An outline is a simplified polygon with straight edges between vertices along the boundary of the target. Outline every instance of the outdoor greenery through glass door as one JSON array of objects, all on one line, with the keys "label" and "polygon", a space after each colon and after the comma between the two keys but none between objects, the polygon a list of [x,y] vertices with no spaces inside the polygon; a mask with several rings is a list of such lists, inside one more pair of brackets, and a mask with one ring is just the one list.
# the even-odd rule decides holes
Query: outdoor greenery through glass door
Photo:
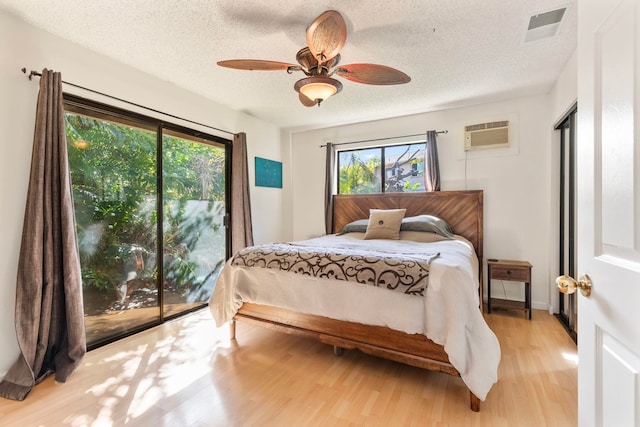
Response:
[{"label": "outdoor greenery through glass door", "polygon": [[[89,349],[160,322],[165,318],[206,305],[220,268],[226,259],[226,233],[224,225],[226,188],[225,144],[181,132],[171,131],[156,124],[126,120],[103,112],[85,111],[80,107],[66,105],[66,128],[82,273],[87,342]],[[160,216],[157,208],[159,199],[161,208]],[[161,249],[165,256],[157,256]],[[161,169],[162,180],[157,179]],[[160,132],[162,144],[157,140]]]},{"label": "outdoor greenery through glass door", "polygon": [[164,316],[170,316],[206,303],[210,297],[218,273],[226,259],[225,230],[223,221],[225,216],[225,147],[215,147],[190,140],[188,135],[174,134],[170,137],[166,131],[163,140],[163,182],[164,238]]}]

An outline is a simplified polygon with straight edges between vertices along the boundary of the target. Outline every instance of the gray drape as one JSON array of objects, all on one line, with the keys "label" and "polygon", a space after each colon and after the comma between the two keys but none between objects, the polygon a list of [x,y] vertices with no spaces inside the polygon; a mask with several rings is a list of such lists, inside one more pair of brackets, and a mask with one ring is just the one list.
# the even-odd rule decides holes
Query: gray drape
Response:
[{"label": "gray drape", "polygon": [[335,150],[332,143],[326,143],[326,150],[325,195],[324,209],[325,211],[325,233],[330,235],[333,231],[333,198],[335,179]]},{"label": "gray drape", "polygon": [[426,138],[426,144],[424,164],[425,164],[425,174],[424,172],[425,187],[426,191],[430,192],[435,191],[440,191],[440,175],[437,145],[436,139],[437,135],[436,131],[427,131]]},{"label": "gray drape", "polygon": [[232,150],[231,202],[231,214],[232,252],[235,253],[239,250],[249,246],[253,245],[253,240],[250,197],[249,192],[250,185],[249,180],[247,156],[246,133],[239,133],[234,135]]},{"label": "gray drape", "polygon": [[65,382],[68,377],[78,366],[86,351],[81,275],[71,186],[67,155],[61,80],[61,75],[45,69],[42,73],[37,105],[31,168],[17,273],[15,315],[16,334],[21,353],[0,384],[0,396],[22,401],[35,385],[54,371],[56,381]]}]

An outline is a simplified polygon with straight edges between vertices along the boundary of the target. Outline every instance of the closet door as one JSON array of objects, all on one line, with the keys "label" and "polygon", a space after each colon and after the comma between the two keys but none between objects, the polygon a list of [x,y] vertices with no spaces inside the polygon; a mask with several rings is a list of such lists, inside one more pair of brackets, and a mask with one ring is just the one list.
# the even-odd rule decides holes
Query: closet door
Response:
[{"label": "closet door", "polygon": [[[573,108],[556,128],[560,133],[560,176],[559,245],[558,276],[565,275],[574,277],[576,272],[575,268],[576,262],[576,238],[575,227],[576,221],[575,200],[575,124],[577,109]],[[560,321],[565,327],[572,338],[576,342],[578,328],[576,294],[569,295],[559,292],[559,312],[557,316]]]}]

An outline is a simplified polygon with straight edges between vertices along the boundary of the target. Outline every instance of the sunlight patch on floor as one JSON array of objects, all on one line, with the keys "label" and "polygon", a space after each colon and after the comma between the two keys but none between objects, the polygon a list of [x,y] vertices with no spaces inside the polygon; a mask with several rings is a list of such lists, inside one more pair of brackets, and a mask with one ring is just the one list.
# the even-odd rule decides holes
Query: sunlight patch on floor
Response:
[{"label": "sunlight patch on floor", "polygon": [[[112,375],[87,389],[85,394],[94,396],[99,407],[94,416],[80,413],[68,419],[69,424],[75,426],[113,426],[113,415],[115,406],[126,405],[127,420],[132,421],[151,412],[161,410],[157,403],[181,392],[203,377],[209,377],[211,373],[210,354],[218,349],[228,349],[232,346],[228,327],[219,328],[211,327],[214,323],[206,321],[208,313],[196,313],[183,320],[178,328],[166,328],[164,334],[156,335],[149,330],[150,340],[145,344],[133,346],[93,361],[94,368],[112,371]],[[199,337],[194,340],[183,340],[184,336]],[[121,344],[126,346],[126,341]]]},{"label": "sunlight patch on floor", "polygon": [[563,352],[562,355],[564,359],[572,362],[578,365],[578,355],[574,353],[567,353]]}]

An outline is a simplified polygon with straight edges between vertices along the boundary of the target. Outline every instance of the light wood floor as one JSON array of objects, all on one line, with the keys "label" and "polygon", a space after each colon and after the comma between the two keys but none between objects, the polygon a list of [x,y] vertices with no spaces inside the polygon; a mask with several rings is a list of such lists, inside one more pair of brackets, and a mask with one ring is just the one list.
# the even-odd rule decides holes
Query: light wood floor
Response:
[{"label": "light wood floor", "polygon": [[576,347],[554,317],[542,311],[534,311],[532,321],[525,320],[522,312],[499,311],[485,317],[501,342],[502,354],[498,383],[491,389],[478,414],[468,409],[468,393],[460,379],[348,351],[341,357],[334,356],[331,347],[310,340],[240,323],[237,328],[237,342],[230,342],[227,328],[215,330],[207,309],[88,353],[82,365],[65,384],[56,384],[51,376],[37,386],[23,403],[0,399],[0,426],[358,426],[577,426],[577,362]]}]

